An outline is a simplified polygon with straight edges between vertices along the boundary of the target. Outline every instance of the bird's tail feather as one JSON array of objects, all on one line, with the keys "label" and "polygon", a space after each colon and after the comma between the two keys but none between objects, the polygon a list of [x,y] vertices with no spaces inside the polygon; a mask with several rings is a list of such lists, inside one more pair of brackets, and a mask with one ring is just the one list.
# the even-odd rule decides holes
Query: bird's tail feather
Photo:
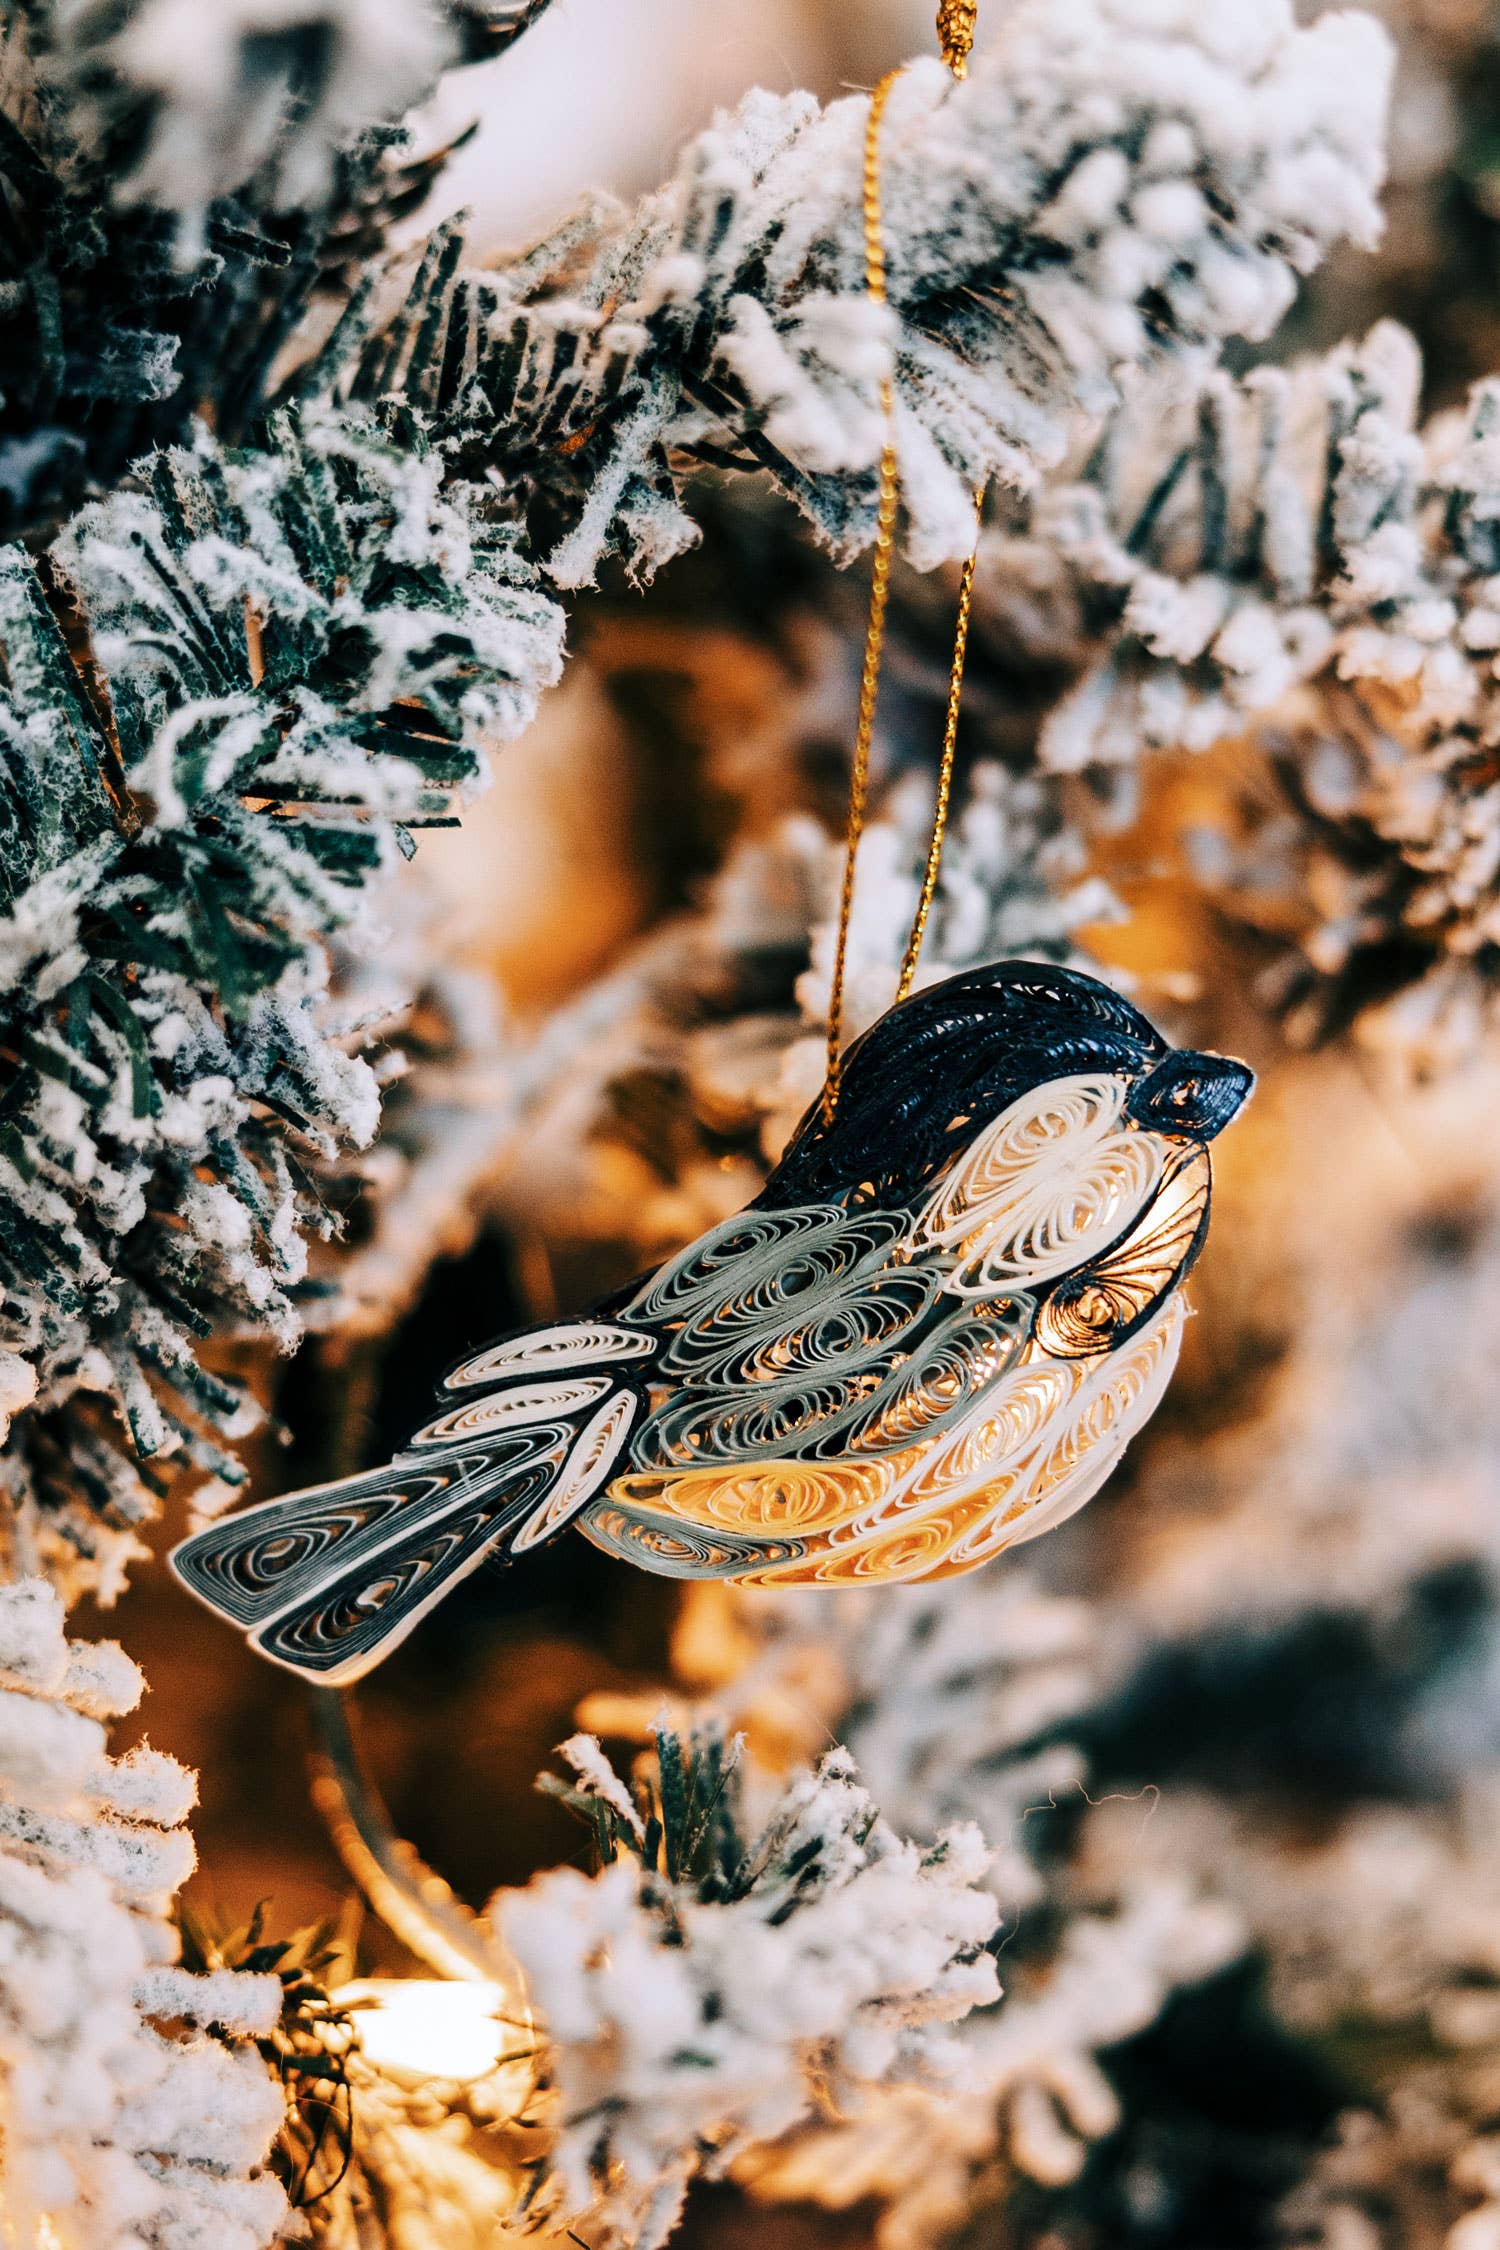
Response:
[{"label": "bird's tail feather", "polygon": [[250,1636],[251,1645],[272,1661],[329,1685],[348,1685],[388,1654],[443,1595],[489,1557],[551,1542],[598,1487],[619,1451],[634,1414],[634,1394],[617,1388],[600,1404],[592,1397],[542,1417],[501,1416],[444,1443],[429,1431],[412,1451],[387,1466],[263,1504],[203,1528],[172,1551],[171,1564],[187,1589]]}]

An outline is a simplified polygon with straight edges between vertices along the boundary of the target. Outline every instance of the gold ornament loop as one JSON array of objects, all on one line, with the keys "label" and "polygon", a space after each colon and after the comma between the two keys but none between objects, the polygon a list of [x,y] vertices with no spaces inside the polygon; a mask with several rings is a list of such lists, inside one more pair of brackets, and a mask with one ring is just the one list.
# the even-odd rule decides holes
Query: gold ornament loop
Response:
[{"label": "gold ornament loop", "polygon": [[[886,434],[881,454],[873,567],[846,824],[846,845],[838,915],[838,928],[827,1018],[827,1065],[823,1095],[824,1121],[833,1119],[841,1083],[843,1010],[848,935],[852,911],[857,853],[865,818],[870,753],[882,655],[898,505],[898,467],[893,435],[893,384],[887,375],[880,385],[881,413]],[[886,303],[885,270],[879,172],[879,134],[887,99],[900,73],[894,70],[883,78],[872,96],[865,137],[863,182],[866,293],[874,304]]]},{"label": "gold ornament loop", "polygon": [[[848,940],[853,908],[857,856],[867,809],[870,756],[884,644],[899,503],[899,472],[894,433],[894,383],[888,374],[880,384],[880,403],[885,435],[879,463],[876,534],[846,824],[846,841],[827,1017],[827,1058],[821,1107],[825,1124],[832,1122],[840,1095]],[[932,827],[918,902],[898,976],[896,1002],[909,997],[938,880],[947,822],[984,494],[983,483],[975,491],[975,544],[962,569]],[[901,72],[895,69],[882,79],[872,95],[864,140],[863,201],[866,294],[874,305],[887,303],[885,251],[879,163],[880,132],[889,96]],[[941,0],[936,21],[944,60],[957,80],[965,77],[977,11],[976,0]]]},{"label": "gold ornament loop", "polygon": [[967,76],[968,59],[973,47],[977,14],[977,0],[939,0],[936,16],[936,28],[943,60],[957,79],[962,80]]}]

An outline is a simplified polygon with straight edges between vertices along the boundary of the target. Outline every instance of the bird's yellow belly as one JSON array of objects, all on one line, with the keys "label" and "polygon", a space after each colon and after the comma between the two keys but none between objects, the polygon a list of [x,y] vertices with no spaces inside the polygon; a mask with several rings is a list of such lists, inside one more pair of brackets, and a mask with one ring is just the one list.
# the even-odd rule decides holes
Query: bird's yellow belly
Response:
[{"label": "bird's yellow belly", "polygon": [[1161,1393],[1181,1340],[1182,1308],[1176,1300],[1122,1351],[1077,1360],[1034,1359],[1011,1370],[965,1418],[942,1432],[873,1459],[820,1462],[790,1459],[622,1474],[613,1478],[590,1514],[603,1543],[658,1571],[727,1575],[744,1584],[853,1585],[943,1577],[968,1571],[1090,1497]]},{"label": "bird's yellow belly", "polygon": [[937,1461],[941,1441],[930,1441],[878,1460],[858,1463],[764,1462],[734,1469],[706,1469],[621,1476],[609,1485],[607,1498],[633,1526],[633,1544],[671,1554],[674,1522],[709,1536],[716,1532],[764,1539],[766,1555],[733,1573],[744,1584],[848,1584],[933,1575],[953,1542],[997,1507],[1025,1505],[1015,1494],[1016,1478],[1004,1473],[941,1509],[931,1506],[947,1482]]}]

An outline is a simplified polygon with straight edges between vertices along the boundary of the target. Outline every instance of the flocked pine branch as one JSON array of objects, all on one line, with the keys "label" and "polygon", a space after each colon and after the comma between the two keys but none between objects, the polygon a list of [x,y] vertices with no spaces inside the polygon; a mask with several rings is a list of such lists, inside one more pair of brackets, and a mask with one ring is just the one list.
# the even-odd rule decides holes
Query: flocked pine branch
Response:
[{"label": "flocked pine branch", "polygon": [[1049,1595],[1022,1576],[998,1588],[973,1580],[915,1589],[901,1602],[792,1603],[713,1586],[696,1590],[674,1637],[674,1664],[691,1690],[730,1712],[764,1760],[787,1755],[790,1725],[839,1733],[906,1833],[928,1838],[961,1813],[978,1821],[995,1854],[991,1882],[1001,1905],[1006,1992],[996,2005],[975,2010],[955,2032],[963,2063],[958,2084],[938,2094],[916,2085],[883,2090],[854,2119],[813,2121],[775,2146],[751,2151],[736,2172],[759,2196],[850,2206],[872,2198],[884,2206],[878,2239],[891,2250],[911,2250],[946,2233],[971,2205],[976,2175],[999,2158],[1018,2176],[1052,2188],[1077,2178],[1091,2145],[1114,2130],[1122,2113],[1104,2052],[1152,2024],[1173,1992],[1222,1968],[1242,1947],[1241,1924],[1209,1895],[1209,1875],[1183,1882],[1164,1861],[1079,1883],[1065,1845],[1089,1798],[1088,1764],[1073,1740],[1110,1694],[1111,1635],[1088,1603]]},{"label": "flocked pine branch", "polygon": [[1038,743],[1041,763],[1057,772],[1131,764],[1144,750],[1207,749],[1346,656],[1340,630],[1402,594],[1389,566],[1399,548],[1417,563],[1419,485],[1412,425],[1420,373],[1403,332],[1386,323],[1362,346],[1284,368],[1260,367],[1239,383],[1215,371],[1199,386],[1137,384],[1092,442],[1080,474],[1059,478],[1036,497],[1017,536],[996,535],[985,547],[985,576],[998,603],[1010,597],[1050,656],[1071,655],[1084,675],[1047,718]]},{"label": "flocked pine branch", "polygon": [[92,2250],[263,2250],[291,2217],[280,2185],[261,2169],[284,2116],[283,2096],[253,2044],[278,2017],[283,1993],[277,1977],[224,1971],[202,1976],[181,1968],[167,1908],[195,1862],[185,1823],[196,1781],[171,1758],[142,1746],[119,1760],[106,1754],[106,1720],[135,1707],[145,1683],[117,1645],[67,1642],[57,1593],[34,1578],[0,1588],[0,2203],[17,2244],[59,2240]]},{"label": "flocked pine branch", "polygon": [[722,2173],[744,2147],[784,2131],[824,2098],[853,2106],[878,2082],[943,2072],[952,2041],[946,2027],[995,1995],[994,1902],[982,1884],[988,1854],[972,1823],[952,1827],[925,1849],[896,1839],[839,1751],[788,1785],[759,1830],[746,1830],[739,1801],[738,1750],[711,1727],[682,1738],[665,1726],[657,1731],[654,1782],[632,1793],[586,1735],[563,1746],[575,1780],[560,1790],[596,1834],[600,1872],[560,1868],[494,1904],[499,1928],[522,1966],[547,2039],[556,2091],[555,2191],[575,2215],[601,2204],[609,2224],[626,2223],[634,2250],[655,2250],[672,2228],[690,2180]]},{"label": "flocked pine branch", "polygon": [[337,187],[340,165],[370,130],[391,125],[428,94],[444,67],[500,53],[542,12],[548,0],[224,0],[211,10],[174,0],[25,0],[51,79],[75,110],[78,136],[89,149],[108,149],[117,197],[171,211],[196,211],[253,182],[258,198],[280,211],[324,201]]},{"label": "flocked pine branch", "polygon": [[1215,1974],[1243,1949],[1240,1918],[1176,1875],[1117,1888],[1093,1910],[1067,1915],[1048,1953],[1027,1967],[1007,1960],[1007,1998],[959,2026],[958,2085],[942,2094],[911,2084],[877,2088],[859,2114],[812,2122],[804,2131],[746,2152],[734,2175],[761,2201],[815,2202],[835,2211],[878,2204],[875,2239],[881,2250],[919,2250],[954,2233],[974,2207],[1004,2201],[1009,2194],[1066,2189],[1079,2179],[1094,2149],[1124,2123],[1125,2107],[1106,2070],[1108,2054],[1153,2025],[1175,1994]]},{"label": "flocked pine branch", "polygon": [[1267,332],[1286,309],[1296,282],[1338,238],[1374,239],[1387,63],[1385,38],[1367,18],[1338,13],[1299,30],[1284,0],[1232,0],[1207,19],[1186,0],[1144,16],[1122,0],[1020,0],[959,86],[935,60],[911,65],[890,100],[880,157],[890,305],[873,308],[865,293],[861,181],[867,101],[753,94],[687,148],[674,178],[633,210],[590,201],[527,255],[485,274],[462,271],[457,240],[435,243],[404,320],[367,346],[355,387],[375,396],[395,386],[527,504],[539,553],[559,584],[587,584],[607,554],[647,573],[696,539],[680,495],[682,465],[693,459],[768,470],[843,557],[873,536],[880,378],[894,363],[903,494],[913,554],[925,564],[967,551],[975,483],[994,476],[1023,485],[1060,456],[1074,417],[1109,405],[1121,365]]},{"label": "flocked pine branch", "polygon": [[[805,2117],[736,2156],[733,2176],[762,2199],[882,2206],[876,2235],[884,2250],[913,2250],[946,2236],[972,2207],[979,2178],[995,2169],[1049,2191],[1070,2185],[1123,2116],[1108,2052],[1152,2026],[1175,1993],[1218,1973],[1244,1949],[1242,1917],[1211,1895],[1212,1870],[1175,1871],[1165,1856],[1077,1869],[1068,1846],[1090,1800],[1087,1763],[1071,1737],[1091,1725],[1111,1693],[1109,1631],[1088,1603],[1057,1598],[1019,1577],[998,1588],[973,1580],[913,1589],[899,1604],[859,1596],[798,1602],[717,1585],[695,1588],[674,1636],[674,1667],[689,1694],[709,1697],[743,1728],[759,1787],[830,1734],[847,1736],[851,1754],[890,1803],[902,1831],[931,1839],[956,1817],[975,1818],[993,1851],[988,1882],[999,1903],[1006,1991],[956,2026],[957,2066],[949,2085],[897,2084],[871,2091],[853,2112]],[[585,1700],[584,1722],[633,1732],[640,1719],[630,1700],[607,1694]]]},{"label": "flocked pine branch", "polygon": [[221,1440],[245,1423],[239,1389],[200,1364],[201,1339],[227,1323],[290,1340],[305,1274],[305,1230],[326,1224],[314,1173],[342,1147],[370,1139],[379,1114],[375,1079],[329,1014],[325,941],[360,913],[367,883],[475,775],[477,736],[515,732],[558,667],[562,622],[506,530],[467,513],[415,439],[402,449],[358,414],[278,420],[263,451],[226,456],[210,445],[157,459],[138,484],[80,515],[38,575],[18,550],[0,558],[0,638],[10,685],[3,706],[5,1094],[0,1159],[5,1344],[36,1373],[37,1402],[6,1459],[13,1560],[113,1586],[148,1501],[134,1461],[180,1459],[237,1480]]},{"label": "flocked pine branch", "polygon": [[1300,1037],[1316,1037],[1358,1018],[1361,1035],[1419,1067],[1469,1052],[1494,1007],[1500,886],[1500,791],[1492,775],[1498,716],[1492,664],[1499,641],[1495,386],[1480,384],[1465,412],[1418,426],[1421,365],[1405,331],[1385,322],[1362,343],[1287,369],[1259,369],[1238,385],[1219,375],[1176,400],[1143,383],[1109,422],[1079,476],[1044,490],[1020,533],[988,541],[983,564],[989,598],[1079,676],[1040,729],[1039,757],[1056,771],[1121,770],[1149,750],[1199,749],[1249,734],[1263,752],[1267,781],[1246,795],[1240,826],[1192,838],[1197,872],[1236,914],[1292,945],[1267,988]]},{"label": "flocked pine branch", "polygon": [[342,305],[394,221],[416,210],[446,152],[414,155],[396,121],[446,63],[499,52],[541,11],[544,0],[452,0],[243,0],[209,9],[171,0],[12,0],[0,13],[0,186],[8,219],[0,247],[0,343],[7,374],[0,406],[0,529],[9,534],[50,524],[92,484],[113,483],[148,446],[178,442],[201,411],[228,440],[246,436],[264,408],[278,359],[314,300]]},{"label": "flocked pine branch", "polygon": [[[337,213],[276,212],[256,182],[219,197],[199,218],[197,239],[186,244],[177,209],[120,200],[121,136],[96,116],[72,35],[106,23],[112,10],[55,8],[38,0],[0,11],[0,171],[7,221],[0,253],[0,343],[7,374],[0,406],[0,527],[9,535],[46,528],[90,488],[117,481],[137,454],[183,437],[194,413],[211,408],[216,429],[228,439],[242,435],[260,408],[273,364],[319,287],[338,282],[349,231],[378,243],[380,222],[403,198],[377,139],[340,160]],[[185,65],[212,38],[218,11],[194,11],[191,37],[176,43]]]}]

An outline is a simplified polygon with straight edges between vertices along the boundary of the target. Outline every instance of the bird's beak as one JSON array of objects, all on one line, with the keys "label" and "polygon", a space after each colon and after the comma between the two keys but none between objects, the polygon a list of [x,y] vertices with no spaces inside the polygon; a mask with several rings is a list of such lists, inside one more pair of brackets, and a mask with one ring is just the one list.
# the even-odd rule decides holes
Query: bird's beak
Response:
[{"label": "bird's beak", "polygon": [[1256,1076],[1248,1066],[1234,1058],[1208,1053],[1192,1053],[1181,1058],[1198,1081],[1198,1095],[1193,1105],[1200,1137],[1212,1139],[1237,1117],[1254,1089]]},{"label": "bird's beak", "polygon": [[1244,1063],[1220,1055],[1182,1050],[1171,1053],[1132,1091],[1127,1110],[1137,1123],[1163,1133],[1207,1144],[1239,1114],[1254,1085],[1254,1075]]}]

